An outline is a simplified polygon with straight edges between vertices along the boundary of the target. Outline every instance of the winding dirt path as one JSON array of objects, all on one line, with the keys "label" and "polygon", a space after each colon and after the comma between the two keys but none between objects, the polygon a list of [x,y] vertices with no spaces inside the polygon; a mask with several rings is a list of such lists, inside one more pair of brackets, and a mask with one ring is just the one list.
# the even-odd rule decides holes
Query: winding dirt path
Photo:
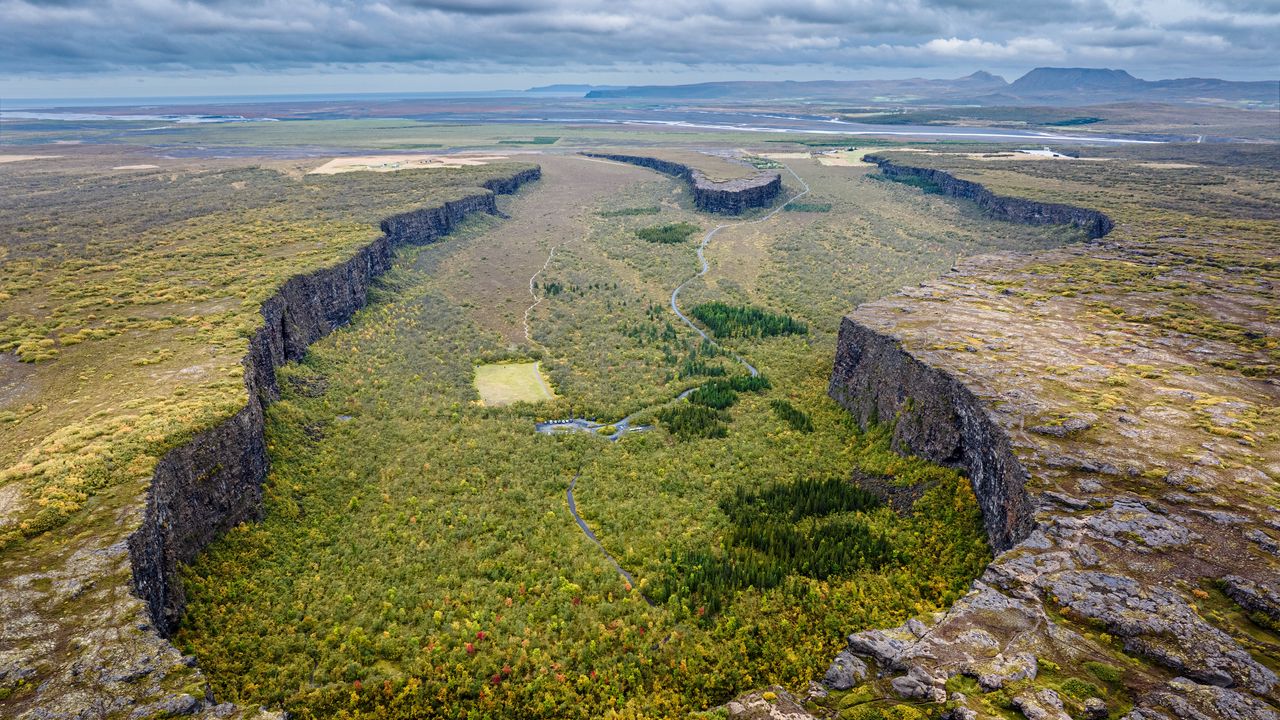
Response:
[{"label": "winding dirt path", "polygon": [[[681,290],[693,281],[706,275],[709,270],[709,264],[705,256],[705,249],[717,233],[725,228],[762,223],[773,218],[787,206],[811,192],[808,184],[787,165],[782,165],[801,186],[802,190],[765,215],[755,220],[720,224],[707,232],[697,250],[697,256],[700,262],[700,270],[685,280],[672,291],[670,302],[671,310],[690,328],[708,342],[730,354],[753,376],[759,376],[759,371],[739,354],[718,344],[704,331],[695,325],[679,308],[678,297]],[[625,581],[628,590],[634,589],[636,585],[634,578],[608,551],[603,544],[578,513],[574,493],[576,485],[583,473],[579,468],[566,491],[566,498],[569,510],[576,523],[587,538],[596,545]],[[529,333],[528,321],[530,312],[541,300],[534,291],[533,285],[536,278],[549,264],[556,248],[564,244],[553,247],[542,269],[530,277],[530,291],[536,301],[525,311],[525,336],[533,343]],[[678,395],[676,399],[682,399],[697,388],[692,388]],[[620,424],[627,423],[642,410],[622,420]],[[641,592],[641,596],[650,606],[655,604]],[[624,433],[620,432],[609,438],[614,441]]]},{"label": "winding dirt path", "polygon": [[784,162],[783,166],[804,189],[764,216],[755,220],[732,223],[722,223],[707,232],[697,250],[697,255],[702,268],[674,289],[670,299],[670,306],[673,312],[690,328],[700,335],[704,340],[727,352],[746,368],[752,377],[760,375],[758,370],[739,354],[716,343],[707,333],[695,325],[679,308],[678,299],[680,291],[690,283],[704,276],[710,269],[704,253],[706,248],[716,234],[723,229],[739,226],[758,224],[770,220],[789,205],[809,193],[810,189],[807,183]]}]

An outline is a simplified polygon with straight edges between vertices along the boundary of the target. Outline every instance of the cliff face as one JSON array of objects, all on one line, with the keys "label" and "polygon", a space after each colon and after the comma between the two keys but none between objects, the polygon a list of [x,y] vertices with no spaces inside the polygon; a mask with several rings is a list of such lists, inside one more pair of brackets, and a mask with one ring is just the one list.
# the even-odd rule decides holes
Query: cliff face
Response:
[{"label": "cliff face", "polygon": [[702,172],[679,163],[650,157],[618,154],[594,153],[583,153],[587,156],[638,165],[681,178],[688,183],[693,194],[695,205],[701,211],[735,215],[754,208],[768,206],[782,192],[781,176],[778,172],[762,171],[752,176],[721,183],[711,182]]},{"label": "cliff face", "polygon": [[864,426],[876,420],[894,422],[893,447],[897,452],[918,456],[963,470],[969,477],[981,508],[989,542],[996,551],[1004,551],[1028,536],[1034,526],[1033,507],[1024,488],[1026,473],[1014,454],[1007,436],[986,414],[974,394],[947,372],[924,364],[904,350],[896,339],[868,328],[847,317],[842,320],[829,394]]},{"label": "cliff face", "polygon": [[365,304],[369,284],[391,267],[394,247],[404,244],[426,244],[436,241],[472,213],[496,213],[494,193],[509,193],[541,175],[536,168],[485,184],[491,192],[472,195],[434,207],[399,214],[381,221],[383,235],[337,266],[294,277],[262,305],[263,324],[253,337],[244,364],[248,404],[238,414],[166,454],[159,462],[150,485],[142,524],[128,540],[134,590],[145,602],[156,628],[167,637],[176,627],[186,603],[177,574],[178,565],[192,560],[211,540],[235,525],[259,517],[268,462],[263,435],[264,407],[279,397],[274,370],[284,363],[301,358],[312,343],[348,321]]},{"label": "cliff face", "polygon": [[883,175],[892,178],[918,178],[934,185],[945,195],[973,201],[992,218],[1025,224],[1069,224],[1083,229],[1090,239],[1098,239],[1112,231],[1114,224],[1110,217],[1099,211],[1063,204],[1047,203],[995,194],[978,183],[957,178],[941,170],[900,165],[880,156],[866,155],[865,160],[876,163]]},{"label": "cliff face", "polygon": [[[1231,228],[1191,237],[1172,227],[1153,232],[1145,215],[1139,230],[1123,225],[1102,243],[1079,244],[1030,256],[997,255],[974,258],[936,280],[860,307],[842,323],[829,394],[864,423],[874,419],[895,423],[895,448],[961,468],[969,475],[996,557],[955,606],[891,629],[854,632],[826,675],[826,686],[842,690],[865,683],[874,696],[948,704],[942,717],[964,720],[997,715],[1013,706],[1027,718],[1124,717],[1128,720],[1169,720],[1176,717],[1278,720],[1280,685],[1274,663],[1280,655],[1280,541],[1275,498],[1280,435],[1253,433],[1250,418],[1266,417],[1280,404],[1267,347],[1275,347],[1265,298],[1276,281],[1270,241]],[[1011,220],[1075,223],[1095,236],[1113,227],[1106,215],[1074,207],[1003,198],[940,171],[897,166],[880,160],[882,170],[919,176]],[[1175,278],[1185,314],[1201,324],[1166,325],[1163,314]],[[1102,678],[1112,687],[1088,697],[1072,691]],[[1081,287],[1081,268],[1097,268],[1097,282]],[[973,681],[963,694],[947,681],[959,674]],[[1225,273],[1219,265],[1225,253],[1241,265]],[[1230,338],[1206,327],[1243,328]],[[1125,314],[1099,312],[1098,307],[1125,307]]]}]

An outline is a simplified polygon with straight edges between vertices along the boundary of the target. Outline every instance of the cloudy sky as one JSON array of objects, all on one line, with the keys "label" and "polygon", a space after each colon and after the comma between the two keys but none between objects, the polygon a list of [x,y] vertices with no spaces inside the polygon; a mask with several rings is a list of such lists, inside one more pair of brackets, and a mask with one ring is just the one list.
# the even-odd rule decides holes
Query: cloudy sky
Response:
[{"label": "cloudy sky", "polygon": [[1234,79],[1280,78],[1280,0],[371,0],[0,0],[0,99],[24,97],[131,96],[311,92],[491,90],[560,82],[612,84],[668,83],[747,78],[776,79],[955,77],[983,68],[1011,79],[1038,65],[1120,67],[1147,79],[1209,75]]}]

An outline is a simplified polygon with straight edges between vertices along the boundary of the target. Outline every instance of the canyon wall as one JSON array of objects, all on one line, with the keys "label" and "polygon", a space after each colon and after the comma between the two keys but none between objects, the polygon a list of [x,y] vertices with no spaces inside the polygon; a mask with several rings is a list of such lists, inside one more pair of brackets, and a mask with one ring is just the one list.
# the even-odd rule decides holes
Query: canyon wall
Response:
[{"label": "canyon wall", "polygon": [[[1200,310],[1204,321],[1250,327],[1258,338],[1267,328],[1257,271],[1222,273],[1214,263],[1221,239],[1192,234],[1149,241],[1149,221],[1142,217],[1100,243],[1076,243],[1030,255],[1005,254],[971,258],[937,279],[861,306],[842,322],[829,394],[861,422],[891,422],[895,449],[960,468],[969,476],[995,556],[967,593],[944,612],[922,614],[895,628],[855,631],[823,677],[826,688],[844,691],[865,684],[872,694],[933,705],[944,719],[971,720],[1015,709],[1027,718],[1218,718],[1278,720],[1280,678],[1268,663],[1276,647],[1257,639],[1280,619],[1280,523],[1270,499],[1276,482],[1263,468],[1280,456],[1276,437],[1222,441],[1238,415],[1181,413],[1167,402],[1229,408],[1240,414],[1277,406],[1275,383],[1223,368],[1220,357],[1264,358],[1247,340],[1212,345],[1194,332],[1097,313],[1097,305],[1123,302],[1136,317],[1157,317],[1169,303],[1166,285],[1120,278],[1097,282],[1077,296],[1071,269],[1083,265],[1173,268],[1188,297],[1215,298]],[[971,199],[997,218],[1027,223],[1071,223],[1095,239],[1112,231],[1112,220],[1096,210],[1003,197],[938,170],[904,167],[873,157],[886,174],[919,179],[949,195]],[[1094,683],[1099,668],[1114,671],[1108,692],[1078,694],[1066,682]],[[730,717],[749,717],[755,694],[730,705]],[[1268,245],[1234,239],[1233,253],[1252,246],[1260,261]],[[958,675],[971,679],[962,692],[950,681]]]},{"label": "canyon wall", "polygon": [[[1008,549],[1028,536],[1034,528],[1034,508],[1024,488],[1028,474],[1015,456],[1008,435],[992,420],[972,392],[949,373],[915,359],[893,336],[877,332],[849,316],[842,320],[829,394],[863,424],[879,421],[894,422],[893,447],[897,452],[915,455],[965,471],[981,507],[989,542],[997,553]],[[1083,229],[1091,240],[1104,236],[1115,226],[1110,217],[1096,210],[997,195],[978,183],[962,180],[940,170],[900,165],[882,157],[868,155],[865,159],[878,165],[881,173],[892,178],[921,178],[946,195],[975,201],[990,217],[1023,224],[1069,224]]]},{"label": "canyon wall", "polygon": [[693,194],[695,206],[701,211],[736,215],[751,209],[769,206],[780,193],[782,187],[780,172],[762,171],[748,177],[718,183],[710,180],[699,170],[674,162],[646,156],[600,153],[583,153],[587,156],[638,165],[681,178],[688,183]]},{"label": "canyon wall", "polygon": [[869,422],[886,421],[894,422],[893,449],[899,453],[915,455],[963,470],[970,479],[981,510],[991,548],[1000,553],[1027,537],[1034,527],[1033,506],[1025,490],[1026,473],[1013,452],[1008,437],[988,416],[977,399],[958,379],[911,356],[896,339],[871,329],[846,316],[841,324],[829,394],[865,427]]},{"label": "canyon wall", "polygon": [[191,561],[213,539],[235,525],[261,517],[262,485],[269,467],[264,438],[264,407],[280,396],[274,373],[281,364],[301,358],[310,344],[347,322],[365,304],[369,285],[391,266],[396,245],[433,243],[473,213],[497,213],[494,193],[510,193],[541,176],[537,167],[484,184],[487,190],[433,207],[395,215],[381,222],[382,235],[340,265],[291,278],[262,307],[263,324],[250,340],[249,351],[243,361],[248,403],[239,413],[167,453],[158,464],[149,488],[143,522],[128,540],[134,592],[144,600],[156,629],[166,637],[175,630],[186,601],[177,571],[180,564]]},{"label": "canyon wall", "polygon": [[978,183],[957,178],[942,170],[899,165],[881,156],[867,155],[864,160],[877,164],[882,174],[891,179],[916,178],[935,186],[943,195],[971,200],[990,216],[996,219],[1025,224],[1067,224],[1082,228],[1090,239],[1098,239],[1109,233],[1114,227],[1113,221],[1105,214],[1096,210],[1062,204],[1041,202],[1019,198],[997,195]]}]

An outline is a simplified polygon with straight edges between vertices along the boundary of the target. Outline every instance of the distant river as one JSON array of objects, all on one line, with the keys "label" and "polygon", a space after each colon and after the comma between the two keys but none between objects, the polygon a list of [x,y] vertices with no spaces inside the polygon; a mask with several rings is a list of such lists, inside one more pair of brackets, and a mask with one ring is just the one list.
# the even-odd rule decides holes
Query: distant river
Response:
[{"label": "distant river", "polygon": [[488,118],[487,122],[520,123],[645,125],[725,131],[784,134],[811,134],[849,136],[897,136],[978,139],[996,141],[1040,141],[1060,143],[1108,144],[1156,144],[1165,142],[1194,141],[1194,137],[1155,135],[1110,136],[1099,134],[1068,134],[1044,131],[940,125],[878,125],[850,122],[828,117],[766,114],[742,112],[693,110],[680,108],[646,108],[587,114],[568,113],[555,115],[518,117],[496,116]]},{"label": "distant river", "polygon": [[1199,142],[1196,136],[1154,135],[1109,135],[1100,133],[975,127],[952,125],[880,125],[851,122],[821,115],[775,114],[753,111],[691,109],[675,105],[630,106],[572,98],[523,97],[518,99],[472,98],[377,99],[371,103],[351,105],[327,105],[304,99],[290,104],[274,101],[209,105],[219,111],[203,113],[183,112],[180,105],[157,105],[128,108],[28,108],[0,111],[0,120],[143,121],[189,124],[251,122],[277,119],[304,120],[340,119],[353,117],[396,118],[455,124],[587,124],[774,134],[949,138],[998,142],[1092,144]]}]

